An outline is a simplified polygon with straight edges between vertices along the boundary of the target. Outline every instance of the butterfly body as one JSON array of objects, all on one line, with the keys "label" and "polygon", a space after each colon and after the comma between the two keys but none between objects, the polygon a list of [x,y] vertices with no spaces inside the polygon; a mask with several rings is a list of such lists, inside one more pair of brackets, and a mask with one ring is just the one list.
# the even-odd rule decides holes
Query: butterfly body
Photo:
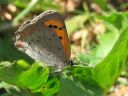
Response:
[{"label": "butterfly body", "polygon": [[31,57],[37,60],[43,61],[44,62],[49,66],[55,66],[60,69],[64,66],[68,64],[70,57],[70,47],[68,38],[66,29],[65,24],[63,20],[63,19],[60,14],[54,11],[49,11],[41,14],[32,20],[25,23],[17,30],[15,34],[16,34],[16,44],[15,42],[16,47],[21,48],[23,48],[26,54],[27,54]]}]

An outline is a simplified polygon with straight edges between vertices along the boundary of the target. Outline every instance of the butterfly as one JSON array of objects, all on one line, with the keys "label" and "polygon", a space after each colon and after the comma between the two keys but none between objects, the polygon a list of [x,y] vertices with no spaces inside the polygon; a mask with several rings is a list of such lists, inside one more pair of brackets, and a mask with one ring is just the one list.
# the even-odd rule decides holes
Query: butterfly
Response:
[{"label": "butterfly", "polygon": [[45,62],[48,66],[54,66],[60,69],[64,66],[68,64],[70,61],[70,57],[71,51],[70,44],[67,33],[66,27],[63,19],[61,15],[57,12],[53,10],[51,10],[42,13],[36,17],[32,20],[30,20],[22,24],[19,28],[15,33],[16,40],[15,45],[18,49],[22,49],[25,53],[34,59]]}]

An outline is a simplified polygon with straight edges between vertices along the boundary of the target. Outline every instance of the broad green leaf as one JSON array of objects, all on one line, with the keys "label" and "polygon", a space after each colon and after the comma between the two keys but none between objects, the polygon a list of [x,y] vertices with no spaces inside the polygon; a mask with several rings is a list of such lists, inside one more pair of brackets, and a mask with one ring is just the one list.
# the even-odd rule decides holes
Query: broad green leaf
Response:
[{"label": "broad green leaf", "polygon": [[127,57],[128,52],[127,48],[128,49],[128,26],[121,34],[119,38],[115,44],[113,48],[106,58],[100,63],[98,65],[96,68],[95,72],[94,70],[95,77],[94,77],[97,82],[103,87],[101,88],[108,89],[112,86],[112,85],[114,82],[118,77]]},{"label": "broad green leaf", "polygon": [[[117,25],[115,25],[120,32],[119,36],[114,40],[116,40],[112,47],[110,51],[107,52],[109,52],[105,57],[101,59],[99,63],[94,66],[96,67],[81,66],[83,65],[79,66],[81,67],[75,66],[74,67],[64,71],[65,76],[64,79],[67,78],[70,80],[68,82],[64,81],[65,82],[61,81],[62,86],[58,94],[58,96],[74,96],[74,94],[77,96],[101,96],[107,92],[117,79],[119,77],[120,73],[122,70],[122,68],[126,62],[128,54],[128,26],[124,25],[127,21],[128,23],[127,15],[125,15],[126,17],[127,18],[123,17],[122,21],[124,22],[121,22],[122,24],[119,29],[118,23]],[[79,93],[82,88],[85,92],[84,95],[78,95],[81,93]],[[86,90],[88,90],[92,93],[93,93],[92,95],[88,95],[88,93],[86,93]],[[79,89],[77,89],[73,86],[77,85],[80,87],[76,87]],[[69,88],[67,89],[69,90],[65,90],[63,89]],[[61,93],[63,92],[62,90],[64,90],[64,92],[65,93]],[[122,16],[123,16],[123,14],[119,14]],[[70,82],[74,82],[74,84],[72,83]],[[119,17],[120,18],[115,18],[117,19],[121,18]],[[71,92],[70,93],[70,94],[67,93]],[[82,91],[81,94],[83,94]],[[111,17],[110,15],[109,18]],[[118,20],[113,20],[116,21]],[[119,15],[118,13],[117,15]],[[113,18],[113,15],[112,16]],[[124,19],[126,20],[123,20]],[[75,91],[72,91],[73,90]]]},{"label": "broad green leaf", "polygon": [[44,85],[41,90],[42,94],[45,96],[52,96],[57,92],[59,91],[60,87],[60,82],[58,78],[54,76],[55,77],[53,77],[49,80],[47,82],[44,88]]},{"label": "broad green leaf", "polygon": [[48,68],[44,66],[43,67],[39,65],[41,64],[37,63],[36,63],[31,66],[28,66],[30,65],[25,62],[20,60],[15,63],[5,62],[1,62],[0,65],[0,80],[2,80],[10,84],[16,85],[16,86],[20,87],[25,88],[25,87],[30,89],[32,90],[36,90],[36,89],[41,87],[43,83],[44,84],[45,84],[48,78],[49,72]]},{"label": "broad green leaf", "polygon": [[124,18],[123,14],[122,13],[118,13],[114,12],[115,13],[112,13],[107,16],[101,16],[101,20],[102,18],[105,22],[109,22],[110,26],[112,24],[114,26],[119,30],[122,29],[123,25],[122,27],[123,23],[124,22],[122,22]]},{"label": "broad green leaf", "polygon": [[4,94],[1,95],[0,93],[0,96],[12,96],[12,95],[15,96],[31,96],[30,92],[28,90],[24,89],[20,89],[17,87],[13,85],[8,84],[2,81],[1,83],[4,89],[5,90],[7,91],[2,93]]},{"label": "broad green leaf", "polygon": [[[61,88],[58,94],[56,95],[58,96],[96,96],[95,94],[97,93],[95,92],[100,92],[98,94],[100,93],[101,89],[100,91],[99,85],[98,87],[96,82],[92,80],[87,77],[87,79],[84,75],[80,76],[79,74],[79,76],[81,79],[77,82],[75,82],[75,81],[68,78],[64,77],[61,78]],[[93,89],[95,90],[90,90],[90,88]],[[99,96],[101,95],[97,95],[98,96]],[[86,80],[88,81],[85,81]]]}]

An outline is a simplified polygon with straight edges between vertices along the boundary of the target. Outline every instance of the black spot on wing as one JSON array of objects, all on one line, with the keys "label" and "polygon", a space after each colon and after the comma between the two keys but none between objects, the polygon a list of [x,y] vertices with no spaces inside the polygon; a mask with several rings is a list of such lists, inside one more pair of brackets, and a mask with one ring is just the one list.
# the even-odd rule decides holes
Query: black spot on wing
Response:
[{"label": "black spot on wing", "polygon": [[63,37],[59,36],[60,39],[63,39],[61,38]]},{"label": "black spot on wing", "polygon": [[62,30],[61,26],[59,29],[60,30]]},{"label": "black spot on wing", "polygon": [[58,28],[58,26],[56,25],[54,25],[54,28]]},{"label": "black spot on wing", "polygon": [[50,28],[54,28],[53,27],[51,24],[47,26]]}]

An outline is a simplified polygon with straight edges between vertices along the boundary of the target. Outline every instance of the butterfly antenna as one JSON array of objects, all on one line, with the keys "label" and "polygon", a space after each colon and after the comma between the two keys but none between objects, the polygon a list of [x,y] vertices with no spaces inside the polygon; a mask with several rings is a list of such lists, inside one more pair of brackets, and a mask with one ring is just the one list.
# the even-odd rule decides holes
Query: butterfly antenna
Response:
[{"label": "butterfly antenna", "polygon": [[83,66],[90,67],[94,67],[95,69],[95,65],[94,64],[90,64],[82,61],[80,59],[76,59],[78,60],[74,63],[77,64],[73,66]]}]

